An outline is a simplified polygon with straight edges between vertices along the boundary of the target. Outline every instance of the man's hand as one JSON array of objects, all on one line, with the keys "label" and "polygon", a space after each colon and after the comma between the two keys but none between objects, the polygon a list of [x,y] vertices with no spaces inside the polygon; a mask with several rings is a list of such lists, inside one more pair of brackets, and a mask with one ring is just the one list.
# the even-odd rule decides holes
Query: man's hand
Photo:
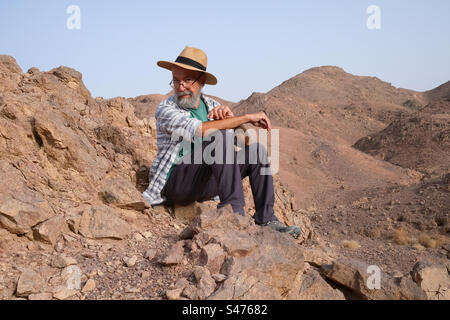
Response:
[{"label": "man's hand", "polygon": [[212,111],[208,114],[208,118],[210,119],[217,120],[221,120],[234,117],[234,115],[228,106],[224,105],[220,105],[211,110]]},{"label": "man's hand", "polygon": [[250,123],[254,124],[253,125],[267,130],[270,131],[272,126],[271,125],[269,118],[267,116],[264,112],[260,112],[256,113],[248,114],[246,115]]}]

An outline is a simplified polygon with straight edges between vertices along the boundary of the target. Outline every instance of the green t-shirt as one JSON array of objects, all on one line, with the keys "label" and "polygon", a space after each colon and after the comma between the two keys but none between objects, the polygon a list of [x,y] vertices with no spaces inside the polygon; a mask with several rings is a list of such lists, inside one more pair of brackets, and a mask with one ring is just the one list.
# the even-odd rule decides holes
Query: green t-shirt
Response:
[{"label": "green t-shirt", "polygon": [[[203,100],[201,98],[199,107],[196,109],[191,109],[190,114],[191,118],[195,118],[203,122],[209,121],[207,117],[208,113],[206,105]],[[183,152],[183,148],[181,148],[175,162],[169,170],[166,181],[168,180],[171,173],[173,169],[180,161],[184,155]],[[195,144],[195,142],[191,143],[191,150],[194,148]]]}]

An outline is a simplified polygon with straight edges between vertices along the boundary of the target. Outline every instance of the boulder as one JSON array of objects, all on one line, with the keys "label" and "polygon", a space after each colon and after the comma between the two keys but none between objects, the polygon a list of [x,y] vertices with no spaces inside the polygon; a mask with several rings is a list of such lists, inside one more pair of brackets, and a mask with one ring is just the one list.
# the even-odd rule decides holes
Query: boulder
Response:
[{"label": "boulder", "polygon": [[210,209],[206,204],[202,203],[194,202],[194,203],[186,206],[176,205],[174,207],[174,211],[175,217],[184,223],[190,223],[199,215],[204,211]]},{"label": "boulder", "polygon": [[51,266],[57,268],[62,269],[70,265],[75,265],[77,264],[77,260],[73,258],[65,256],[64,254],[58,254],[54,256],[51,261]]},{"label": "boulder", "polygon": [[157,252],[155,249],[149,249],[145,251],[144,256],[145,259],[152,260],[155,256]]},{"label": "boulder", "polygon": [[64,287],[58,287],[54,292],[52,297],[58,300],[65,300],[70,298],[79,292],[77,290],[71,289]]},{"label": "boulder", "polygon": [[92,291],[96,288],[96,284],[95,280],[91,279],[88,279],[88,280],[83,287],[81,291],[83,293],[91,292]]},{"label": "boulder", "polygon": [[160,262],[164,265],[172,265],[181,263],[183,259],[184,255],[184,241],[178,241],[169,249],[161,260]]},{"label": "boulder", "polygon": [[372,267],[361,261],[354,259],[341,258],[337,260],[331,265],[326,265],[322,266],[321,271],[327,278],[341,285],[346,287],[364,299],[377,300],[425,300],[426,296],[423,290],[415,283],[407,277],[395,278],[387,274],[377,267]]},{"label": "boulder", "polygon": [[184,240],[187,239],[192,239],[195,235],[195,231],[189,226],[188,226],[180,233],[179,237]]},{"label": "boulder", "polygon": [[227,277],[207,299],[295,299],[300,285],[300,277],[303,272],[304,263],[302,250],[290,236],[267,228],[255,225],[250,217],[244,217],[234,213],[229,206],[220,209],[206,211],[196,218],[191,225],[198,233],[194,238],[202,247],[204,262],[209,252],[212,257],[220,257],[224,254],[219,250],[220,246],[227,256],[219,272]]},{"label": "boulder", "polygon": [[165,294],[167,299],[170,300],[177,300],[179,299],[182,292],[183,292],[184,288],[176,288],[174,289],[170,289],[166,290]]},{"label": "boulder", "polygon": [[132,233],[132,228],[128,223],[121,219],[116,210],[105,205],[97,205],[91,206],[82,209],[82,214],[79,226],[79,233],[87,238],[96,239],[103,239],[107,238],[114,239],[123,239]]},{"label": "boulder", "polygon": [[308,247],[310,248],[305,248],[303,252],[305,261],[306,262],[312,265],[317,267],[321,267],[323,265],[331,265],[336,259],[335,255],[330,249],[326,250],[322,248],[318,247]]},{"label": "boulder", "polygon": [[16,198],[5,194],[0,195],[0,225],[12,233],[21,235],[30,232],[32,227],[49,218],[54,214],[47,202],[38,195],[38,193],[30,192],[31,197],[35,199],[28,198],[30,202],[25,202],[20,199],[17,199],[20,195]]},{"label": "boulder", "polygon": [[253,219],[248,216],[242,216],[233,212],[231,205],[228,205],[219,209],[208,209],[204,210],[192,221],[191,226],[194,232],[198,234],[202,231],[213,231],[221,229],[226,230],[245,230],[250,227],[254,225]]},{"label": "boulder", "polygon": [[230,232],[226,232],[227,230],[224,230],[225,232],[215,234],[214,237],[223,247],[226,252],[229,256],[238,257],[243,257],[251,253],[258,245],[257,241],[253,236],[249,236],[248,232],[239,230],[230,230]]},{"label": "boulder", "polygon": [[190,290],[189,284],[184,287],[188,289],[183,293],[189,297],[195,297],[203,300],[209,297],[214,291],[216,287],[216,282],[212,277],[210,271],[205,267],[199,266],[195,266],[193,272],[194,278],[197,284],[196,286],[196,290],[192,292],[188,291]]},{"label": "boulder", "polygon": [[200,266],[205,266],[209,270],[212,275],[219,272],[223,263],[225,259],[226,255],[220,245],[216,243],[211,243],[203,247],[200,253],[199,262]]},{"label": "boulder", "polygon": [[166,295],[167,299],[172,300],[176,300],[180,299],[180,296],[184,290],[186,286],[190,285],[189,281],[185,278],[181,278],[175,283],[176,284],[167,290],[166,291]]},{"label": "boulder", "polygon": [[32,227],[48,219],[54,215],[53,211],[46,200],[40,193],[33,190],[26,186],[24,179],[20,171],[13,167],[6,161],[0,160],[0,175],[2,179],[0,186],[0,226],[15,234],[24,234],[30,232]]},{"label": "boulder", "polygon": [[437,265],[431,265],[421,262],[417,262],[413,268],[412,275],[413,279],[425,292],[429,300],[450,300],[450,277],[447,269],[445,266]]},{"label": "boulder", "polygon": [[150,207],[143,198],[142,195],[131,182],[127,179],[120,177],[112,177],[107,179],[103,183],[103,189],[100,193],[102,200],[107,204],[115,205],[120,208],[133,210],[142,211]]},{"label": "boulder", "polygon": [[42,278],[40,274],[30,269],[27,269],[22,272],[17,283],[16,294],[19,297],[27,297],[32,294],[37,294],[45,290],[45,282],[43,278]]},{"label": "boulder", "polygon": [[197,288],[197,294],[198,298],[203,300],[208,298],[214,291],[216,287],[216,283],[209,273],[202,276],[202,278],[198,281]]},{"label": "boulder", "polygon": [[138,258],[136,258],[138,257],[134,255],[131,257],[125,257],[124,256],[123,261],[127,267],[133,267],[136,263]]},{"label": "boulder", "polygon": [[196,266],[193,268],[193,272],[192,275],[193,275],[195,280],[197,283],[205,276],[209,276],[211,275],[210,271],[206,268],[202,266]]},{"label": "boulder", "polygon": [[303,300],[345,300],[344,294],[339,290],[334,288],[323,279],[319,272],[312,268],[310,268],[302,275],[300,283],[300,288],[298,293],[296,293],[296,298]]},{"label": "boulder", "polygon": [[51,244],[53,247],[57,242],[57,241],[64,231],[68,233],[69,229],[64,217],[62,215],[58,215],[51,218],[41,223],[34,227],[33,226],[34,239],[40,241]]},{"label": "boulder", "polygon": [[198,298],[198,290],[195,285],[190,284],[183,289],[182,294],[183,297],[193,300],[197,300]]}]

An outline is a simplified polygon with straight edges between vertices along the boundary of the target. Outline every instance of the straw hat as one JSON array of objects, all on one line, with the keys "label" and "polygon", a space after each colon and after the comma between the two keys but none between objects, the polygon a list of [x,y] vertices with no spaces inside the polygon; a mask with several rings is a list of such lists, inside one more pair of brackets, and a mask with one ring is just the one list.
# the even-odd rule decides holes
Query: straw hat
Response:
[{"label": "straw hat", "polygon": [[174,65],[190,70],[199,71],[206,75],[206,84],[213,85],[217,84],[217,80],[215,76],[210,73],[206,72],[207,62],[207,57],[205,53],[201,50],[196,48],[186,46],[174,62],[164,61],[158,61],[157,64],[159,66],[166,69],[171,70]]}]

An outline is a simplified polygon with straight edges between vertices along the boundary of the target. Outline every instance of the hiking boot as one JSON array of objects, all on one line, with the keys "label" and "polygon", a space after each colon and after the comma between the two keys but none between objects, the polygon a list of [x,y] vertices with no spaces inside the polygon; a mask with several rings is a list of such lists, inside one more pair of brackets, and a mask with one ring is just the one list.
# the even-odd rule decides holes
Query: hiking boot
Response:
[{"label": "hiking boot", "polygon": [[281,222],[277,220],[273,221],[270,221],[263,224],[263,226],[267,226],[278,232],[287,233],[291,235],[292,237],[297,238],[301,235],[301,231],[300,227],[296,226],[287,226]]}]

